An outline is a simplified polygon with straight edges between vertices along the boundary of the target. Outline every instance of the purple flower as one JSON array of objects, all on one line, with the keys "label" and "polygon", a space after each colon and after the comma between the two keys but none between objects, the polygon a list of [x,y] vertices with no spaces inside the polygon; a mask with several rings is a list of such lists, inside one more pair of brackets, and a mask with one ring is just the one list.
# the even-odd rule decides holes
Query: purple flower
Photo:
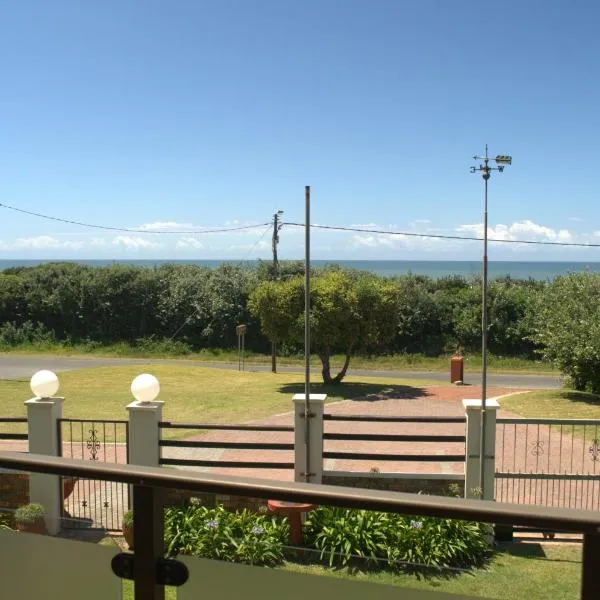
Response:
[{"label": "purple flower", "polygon": [[254,526],[251,531],[252,531],[253,534],[258,535],[264,533],[264,528],[261,526]]},{"label": "purple flower", "polygon": [[410,523],[410,527],[414,529],[422,529],[423,527],[423,523],[422,521],[418,521],[412,520]]},{"label": "purple flower", "polygon": [[210,519],[205,522],[205,527],[209,529],[213,529],[217,528],[219,522],[213,519]]}]

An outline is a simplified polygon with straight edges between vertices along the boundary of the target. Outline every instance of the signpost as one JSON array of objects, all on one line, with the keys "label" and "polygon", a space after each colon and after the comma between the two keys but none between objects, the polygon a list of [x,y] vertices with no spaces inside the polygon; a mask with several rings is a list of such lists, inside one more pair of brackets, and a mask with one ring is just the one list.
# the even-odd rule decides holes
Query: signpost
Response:
[{"label": "signpost", "polygon": [[238,339],[238,370],[242,371],[245,370],[245,337],[247,330],[247,325],[241,324],[236,327],[236,331]]}]

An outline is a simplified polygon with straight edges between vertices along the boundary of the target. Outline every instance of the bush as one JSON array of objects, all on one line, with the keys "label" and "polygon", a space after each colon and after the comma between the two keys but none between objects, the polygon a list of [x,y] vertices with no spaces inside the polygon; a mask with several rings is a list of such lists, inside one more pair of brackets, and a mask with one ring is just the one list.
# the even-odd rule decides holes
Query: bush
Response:
[{"label": "bush", "polygon": [[20,326],[13,322],[7,322],[0,326],[0,346],[9,347],[27,344],[54,342],[55,338],[54,333],[50,331],[41,323],[34,323],[30,321],[24,321]]},{"label": "bush", "polygon": [[15,512],[14,518],[16,523],[23,524],[32,524],[40,521],[44,519],[46,513],[43,505],[32,503],[19,507]]},{"label": "bush", "polygon": [[133,525],[133,512],[134,511],[130,510],[123,515],[122,524],[125,527],[132,527]]},{"label": "bush", "polygon": [[347,566],[353,558],[364,558],[369,563],[382,561],[390,567],[397,567],[399,562],[445,567],[470,567],[481,563],[489,552],[490,548],[486,539],[487,527],[477,523],[429,517],[421,518],[370,511],[325,507],[319,507],[309,515],[305,527],[307,543],[321,551],[321,559],[327,559],[329,564]]},{"label": "bush", "polygon": [[543,348],[541,352],[544,359],[550,361],[566,375],[575,389],[600,394],[600,275],[595,273],[579,273],[557,278],[540,297],[535,307],[535,333],[530,337]]},{"label": "bush", "polygon": [[167,508],[165,519],[165,544],[167,555],[188,554],[210,559],[215,559],[257,565],[274,565],[282,562],[284,545],[288,535],[288,527],[287,520],[272,516],[260,515],[247,511],[229,512],[221,506],[210,508],[198,506],[190,506],[186,508]]},{"label": "bush", "polygon": [[321,559],[327,558],[330,566],[336,563],[346,566],[353,557],[366,558],[369,563],[385,556],[391,527],[389,514],[371,511],[346,509],[322,506],[311,512],[305,524],[306,543],[321,551]]}]

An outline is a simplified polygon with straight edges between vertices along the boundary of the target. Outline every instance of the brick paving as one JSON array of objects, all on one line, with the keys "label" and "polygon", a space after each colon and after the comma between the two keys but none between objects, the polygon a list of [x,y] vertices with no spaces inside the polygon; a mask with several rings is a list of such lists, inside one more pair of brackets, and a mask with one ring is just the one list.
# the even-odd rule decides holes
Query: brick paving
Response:
[{"label": "brick paving", "polygon": [[[429,386],[404,394],[395,394],[394,397],[369,395],[362,399],[347,400],[328,404],[325,409],[327,413],[341,415],[422,416],[458,417],[465,415],[461,400],[467,397],[476,398],[480,393],[480,387],[469,387]],[[325,421],[325,432],[438,435],[464,435],[465,427],[462,423],[439,424],[431,423],[386,423]],[[331,440],[325,442],[325,450],[344,452],[363,452],[385,454],[434,454],[441,455],[464,454],[464,443],[444,443],[443,447],[435,443],[393,442],[364,442]],[[375,468],[382,472],[415,473],[443,473],[460,474],[464,472],[464,463],[406,461],[402,462],[335,459],[325,459],[325,470],[364,472]],[[209,460],[293,462],[293,451],[268,451],[201,449],[183,449],[163,448],[163,457],[183,457]],[[191,436],[188,440],[252,442],[293,442],[293,432],[209,431],[204,434]],[[294,477],[293,470],[198,467],[189,467],[199,471],[289,481]],[[293,425],[293,412],[262,419],[252,423],[267,425]],[[488,388],[488,397],[501,396],[511,391],[502,388]],[[503,416],[514,416],[502,410]]]}]

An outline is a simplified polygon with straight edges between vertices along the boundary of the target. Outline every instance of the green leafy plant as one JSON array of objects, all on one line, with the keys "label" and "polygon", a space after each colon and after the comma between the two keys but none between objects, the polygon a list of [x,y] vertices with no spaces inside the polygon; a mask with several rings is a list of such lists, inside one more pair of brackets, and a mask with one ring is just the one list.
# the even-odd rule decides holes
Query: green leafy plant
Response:
[{"label": "green leafy plant", "polygon": [[14,516],[16,524],[31,524],[43,521],[46,513],[43,505],[32,503],[19,507],[15,512]]},{"label": "green leafy plant", "polygon": [[489,532],[487,527],[477,523],[431,517],[421,518],[370,511],[325,507],[319,507],[310,514],[305,525],[307,543],[320,551],[321,559],[326,559],[330,566],[336,565],[347,566],[354,558],[365,559],[369,563],[383,562],[392,567],[397,567],[399,563],[411,563],[415,565],[428,565],[454,567],[469,567],[482,563],[491,549],[485,537]]},{"label": "green leafy plant", "polygon": [[353,557],[366,558],[370,563],[386,555],[387,542],[389,538],[390,520],[389,514],[363,510],[352,510],[340,508],[322,506],[311,512],[305,524],[305,534],[307,543],[321,551],[321,559],[327,558],[329,565],[338,564],[346,566]]},{"label": "green leafy plant", "polygon": [[387,547],[388,564],[392,567],[403,567],[402,563],[412,563],[416,565],[425,565],[468,568],[482,563],[491,550],[485,535],[488,533],[487,527],[477,523],[448,519],[428,517],[424,518],[395,515],[390,518],[391,524]]},{"label": "green leafy plant", "polygon": [[133,512],[134,511],[130,510],[123,515],[122,524],[123,526],[128,527],[133,527]]},{"label": "green leafy plant", "polygon": [[287,520],[263,514],[256,514],[247,510],[230,512],[220,505],[214,508],[193,505],[185,508],[168,508],[165,517],[165,546],[168,555],[189,554],[205,558],[259,565],[275,565],[283,560],[284,545],[288,535],[288,525]]}]

